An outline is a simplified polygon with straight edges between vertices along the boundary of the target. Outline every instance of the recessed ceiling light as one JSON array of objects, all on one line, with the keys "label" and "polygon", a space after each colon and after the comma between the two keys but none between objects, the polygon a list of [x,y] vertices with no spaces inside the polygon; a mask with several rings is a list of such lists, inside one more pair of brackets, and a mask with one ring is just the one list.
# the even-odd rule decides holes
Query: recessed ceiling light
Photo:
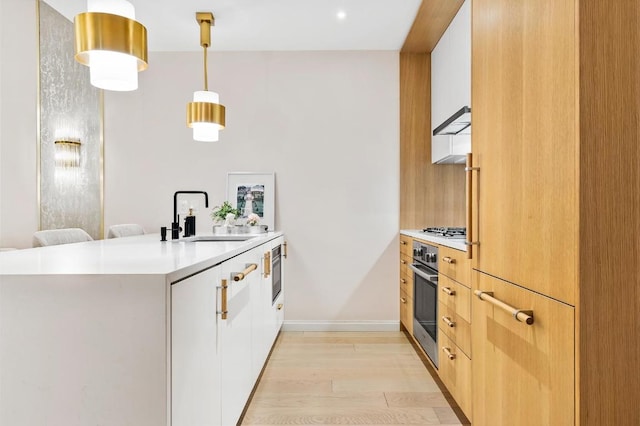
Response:
[{"label": "recessed ceiling light", "polygon": [[345,20],[347,16],[346,12],[342,10],[339,10],[336,15],[337,19],[340,20]]}]

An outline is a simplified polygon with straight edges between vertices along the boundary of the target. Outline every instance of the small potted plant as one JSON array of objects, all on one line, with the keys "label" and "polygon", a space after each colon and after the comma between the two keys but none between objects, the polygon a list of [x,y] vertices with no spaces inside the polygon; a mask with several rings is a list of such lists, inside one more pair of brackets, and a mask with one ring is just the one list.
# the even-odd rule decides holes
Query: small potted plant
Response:
[{"label": "small potted plant", "polygon": [[227,200],[221,206],[217,206],[213,208],[211,215],[214,222],[213,231],[214,234],[226,234],[231,232],[231,228],[235,225],[235,220],[239,214],[238,210],[234,208]]},{"label": "small potted plant", "polygon": [[252,234],[258,233],[262,233],[263,231],[263,227],[259,225],[260,218],[257,214],[253,213],[251,213],[247,218],[246,225],[247,223],[248,228],[248,232]]}]

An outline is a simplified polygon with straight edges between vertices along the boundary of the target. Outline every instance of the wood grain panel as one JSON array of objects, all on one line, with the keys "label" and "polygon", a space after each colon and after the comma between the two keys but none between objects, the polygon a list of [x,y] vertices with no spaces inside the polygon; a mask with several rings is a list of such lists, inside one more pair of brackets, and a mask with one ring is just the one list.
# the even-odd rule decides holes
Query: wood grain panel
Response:
[{"label": "wood grain panel", "polygon": [[576,9],[574,0],[515,1],[509,0],[473,0],[472,9],[472,92],[474,165],[480,167],[477,190],[479,223],[472,239],[480,242],[475,255],[478,269],[574,305],[577,281],[578,201],[577,168],[578,164],[577,113]]},{"label": "wood grain panel", "polygon": [[[473,426],[538,426],[542,425],[565,426],[574,426],[574,309],[570,306],[474,270],[472,274],[473,290],[494,291],[494,297],[514,307],[533,310],[535,322],[530,326],[515,320],[511,314],[476,297],[472,297],[473,397]],[[595,365],[590,367],[605,372]]]},{"label": "wood grain panel", "polygon": [[455,16],[464,1],[465,0],[423,0],[412,26],[406,38],[403,46],[401,52],[412,53],[430,53],[433,49]]},{"label": "wood grain panel", "polygon": [[640,278],[638,261],[640,257],[640,62],[638,54],[640,50],[640,1],[603,2],[596,0],[581,0],[580,5],[580,138],[580,252],[579,365],[580,425],[640,425],[640,413],[637,403],[640,392]]},{"label": "wood grain panel", "polygon": [[465,226],[465,186],[464,165],[435,165],[431,164],[430,67],[430,54],[400,53],[400,60],[400,195],[400,229],[416,229],[428,226]]},{"label": "wood grain panel", "polygon": [[[466,416],[472,419],[472,366],[471,361],[456,345],[453,341],[449,339],[446,335],[440,334],[438,345],[440,350],[439,373],[440,378],[447,387]],[[442,350],[447,347],[455,357],[454,359],[449,359]],[[476,424],[474,419],[474,425]]]}]

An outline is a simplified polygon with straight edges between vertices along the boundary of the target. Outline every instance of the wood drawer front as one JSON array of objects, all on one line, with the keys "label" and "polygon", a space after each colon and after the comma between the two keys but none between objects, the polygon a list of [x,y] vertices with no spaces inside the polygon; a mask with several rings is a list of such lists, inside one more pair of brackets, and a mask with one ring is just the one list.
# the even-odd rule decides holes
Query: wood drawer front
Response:
[{"label": "wood drawer front", "polygon": [[530,325],[517,321],[512,314],[489,302],[480,300],[476,295],[472,296],[473,352],[473,382],[474,426],[537,426],[542,425],[573,426],[575,417],[574,390],[575,375],[574,338],[574,308],[565,304],[474,270],[472,277],[474,290],[493,291],[493,297],[517,309],[529,309],[533,311],[534,323]]},{"label": "wood drawer front", "polygon": [[401,322],[410,334],[413,334],[413,300],[405,291],[401,289],[400,294],[400,320]]},{"label": "wood drawer front", "polygon": [[451,308],[441,303],[439,305],[438,321],[438,325],[441,331],[451,340],[470,358],[472,357],[471,350],[471,324],[461,317]]},{"label": "wood drawer front", "polygon": [[[438,373],[441,379],[468,419],[472,419],[472,379],[471,360],[445,335],[440,334],[439,339],[439,368]],[[445,348],[454,356],[454,360],[449,358]],[[474,418],[473,421],[474,426],[476,425]]]},{"label": "wood drawer front", "polygon": [[407,297],[412,298],[413,298],[413,278],[409,278],[401,275],[400,280],[400,289],[406,293]]},{"label": "wood drawer front", "polygon": [[470,260],[467,259],[467,254],[466,252],[454,249],[448,247],[440,246],[438,253],[439,258],[438,263],[439,272],[468,287],[470,287],[470,277],[471,267]]},{"label": "wood drawer front", "polygon": [[400,264],[401,272],[405,272],[407,274],[412,276],[414,274],[413,273],[409,267],[409,266],[412,262],[412,257],[407,255],[401,252],[400,257]]},{"label": "wood drawer front", "polygon": [[438,295],[438,300],[445,305],[453,310],[458,315],[466,321],[471,323],[471,290],[462,284],[458,283],[447,277],[439,273],[438,286],[439,290]]},{"label": "wood drawer front", "polygon": [[413,254],[413,239],[410,237],[404,235],[400,235],[400,253],[402,253],[410,257],[411,258]]}]

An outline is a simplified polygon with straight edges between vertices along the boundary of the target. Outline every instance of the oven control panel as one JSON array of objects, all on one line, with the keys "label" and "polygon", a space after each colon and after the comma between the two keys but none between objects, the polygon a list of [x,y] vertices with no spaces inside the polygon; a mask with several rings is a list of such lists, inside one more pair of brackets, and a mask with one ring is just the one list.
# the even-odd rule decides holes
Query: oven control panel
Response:
[{"label": "oven control panel", "polygon": [[413,257],[414,261],[424,264],[437,271],[438,267],[438,247],[432,246],[415,241],[414,240],[413,247]]}]

